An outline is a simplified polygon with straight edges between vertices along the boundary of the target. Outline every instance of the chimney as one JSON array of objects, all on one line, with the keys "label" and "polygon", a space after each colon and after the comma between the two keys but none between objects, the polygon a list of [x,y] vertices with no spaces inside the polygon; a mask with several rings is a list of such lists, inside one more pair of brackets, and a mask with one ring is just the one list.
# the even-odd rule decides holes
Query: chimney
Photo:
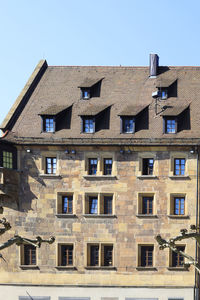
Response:
[{"label": "chimney", "polygon": [[156,54],[150,54],[150,68],[149,66],[150,77],[156,77],[158,72],[159,60],[159,56]]}]

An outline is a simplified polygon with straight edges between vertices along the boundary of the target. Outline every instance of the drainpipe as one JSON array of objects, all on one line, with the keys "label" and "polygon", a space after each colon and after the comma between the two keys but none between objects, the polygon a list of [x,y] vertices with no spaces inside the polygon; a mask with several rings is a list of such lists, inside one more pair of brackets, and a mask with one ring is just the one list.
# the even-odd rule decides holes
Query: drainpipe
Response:
[{"label": "drainpipe", "polygon": [[[195,152],[197,153],[197,157],[196,174],[196,227],[200,226],[199,225],[199,207],[198,203],[199,199],[199,152],[198,145],[195,150],[196,150]],[[195,278],[194,295],[194,300],[198,300],[198,289],[197,282],[199,274],[198,274],[196,270],[195,271]],[[196,262],[198,255],[197,256],[198,247],[197,242],[196,240],[195,247],[195,260]],[[198,227],[197,230],[199,231]]]}]

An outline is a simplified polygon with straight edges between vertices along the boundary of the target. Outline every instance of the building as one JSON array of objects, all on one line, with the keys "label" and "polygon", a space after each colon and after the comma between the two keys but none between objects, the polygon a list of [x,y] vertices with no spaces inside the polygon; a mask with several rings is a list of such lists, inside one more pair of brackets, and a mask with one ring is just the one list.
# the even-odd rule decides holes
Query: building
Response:
[{"label": "building", "polygon": [[[182,257],[167,250],[161,252],[154,238],[158,233],[167,239],[177,235],[182,228],[189,229],[191,224],[198,224],[199,190],[199,159],[200,125],[199,116],[200,94],[200,67],[165,67],[159,66],[157,55],[150,55],[150,67],[56,66],[48,66],[46,61],[40,61],[21,93],[1,125],[4,134],[0,141],[0,202],[4,209],[3,216],[11,223],[12,228],[1,236],[1,244],[17,234],[29,238],[40,235],[45,239],[54,234],[56,241],[52,244],[42,244],[39,249],[29,244],[11,246],[1,251],[0,269],[1,299],[24,300],[83,300],[152,300],[197,299],[199,279],[193,267],[185,268]],[[180,242],[180,248],[194,257],[196,249],[194,241]]]}]

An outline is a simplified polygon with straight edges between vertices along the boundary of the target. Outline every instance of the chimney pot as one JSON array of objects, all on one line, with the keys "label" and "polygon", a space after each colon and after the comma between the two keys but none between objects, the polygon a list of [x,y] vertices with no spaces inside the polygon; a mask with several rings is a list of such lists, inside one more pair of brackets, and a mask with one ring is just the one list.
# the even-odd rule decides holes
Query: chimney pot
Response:
[{"label": "chimney pot", "polygon": [[150,66],[149,70],[150,74],[150,77],[156,77],[158,72],[159,60],[159,56],[156,54],[150,54]]}]

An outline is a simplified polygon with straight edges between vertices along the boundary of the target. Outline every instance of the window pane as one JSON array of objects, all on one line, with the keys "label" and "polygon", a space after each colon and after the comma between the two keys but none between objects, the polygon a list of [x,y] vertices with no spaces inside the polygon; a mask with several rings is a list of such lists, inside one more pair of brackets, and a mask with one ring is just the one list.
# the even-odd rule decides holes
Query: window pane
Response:
[{"label": "window pane", "polygon": [[91,246],[90,249],[90,265],[93,266],[98,266],[99,264],[99,246]]},{"label": "window pane", "polygon": [[143,173],[141,174],[146,175],[153,175],[153,171],[154,159],[149,158],[145,158],[144,160],[143,158]]},{"label": "window pane", "polygon": [[98,198],[96,197],[89,197],[89,213],[92,214],[97,214],[98,210]]},{"label": "window pane", "polygon": [[84,122],[84,126],[83,131],[87,133],[93,133],[94,132],[94,128],[93,119],[85,119]]},{"label": "window pane", "polygon": [[112,159],[104,159],[104,175],[111,175],[112,173]]},{"label": "window pane", "polygon": [[24,245],[24,265],[36,265],[36,247],[35,247],[32,245]]},{"label": "window pane", "polygon": [[3,167],[6,168],[12,169],[13,167],[13,156],[12,152],[3,151]]},{"label": "window pane", "polygon": [[[183,267],[184,263],[184,257],[179,253],[175,253],[177,252],[172,251],[172,266],[175,267]],[[176,248],[180,251],[184,252],[185,250],[185,246],[179,246]]]},{"label": "window pane", "polygon": [[95,158],[93,159],[89,159],[89,175],[96,175],[97,171],[97,159]]},{"label": "window pane", "polygon": [[166,122],[166,133],[176,133],[176,123],[175,119],[167,119]]},{"label": "window pane", "polygon": [[123,132],[126,133],[133,133],[133,131],[134,119],[130,118],[123,118]]},{"label": "window pane", "polygon": [[177,215],[184,215],[185,213],[185,198],[183,197],[175,197],[174,200],[174,214]]},{"label": "window pane", "polygon": [[61,266],[64,266],[73,265],[73,245],[61,245]]},{"label": "window pane", "polygon": [[45,118],[44,122],[45,122],[44,130],[47,132],[54,132],[54,119],[52,118]]},{"label": "window pane", "polygon": [[141,246],[141,266],[145,267],[152,266],[153,266],[153,246]]},{"label": "window pane", "polygon": [[72,213],[73,207],[73,197],[71,196],[65,196],[62,198],[63,202],[63,206],[62,213]]},{"label": "window pane", "polygon": [[103,247],[102,245],[102,249],[104,252],[104,260],[103,265],[106,266],[112,266],[113,262],[112,263],[113,250],[113,246],[105,246]]},{"label": "window pane", "polygon": [[114,197],[110,196],[104,196],[104,214],[112,214],[112,198]]},{"label": "window pane", "polygon": [[153,197],[143,197],[143,201],[142,205],[143,205],[142,209],[142,213],[145,214],[152,214],[153,212]]},{"label": "window pane", "polygon": [[174,175],[185,175],[185,159],[176,158],[174,161]]},{"label": "window pane", "polygon": [[46,173],[49,174],[56,174],[56,162],[57,162],[56,158],[46,158]]}]

